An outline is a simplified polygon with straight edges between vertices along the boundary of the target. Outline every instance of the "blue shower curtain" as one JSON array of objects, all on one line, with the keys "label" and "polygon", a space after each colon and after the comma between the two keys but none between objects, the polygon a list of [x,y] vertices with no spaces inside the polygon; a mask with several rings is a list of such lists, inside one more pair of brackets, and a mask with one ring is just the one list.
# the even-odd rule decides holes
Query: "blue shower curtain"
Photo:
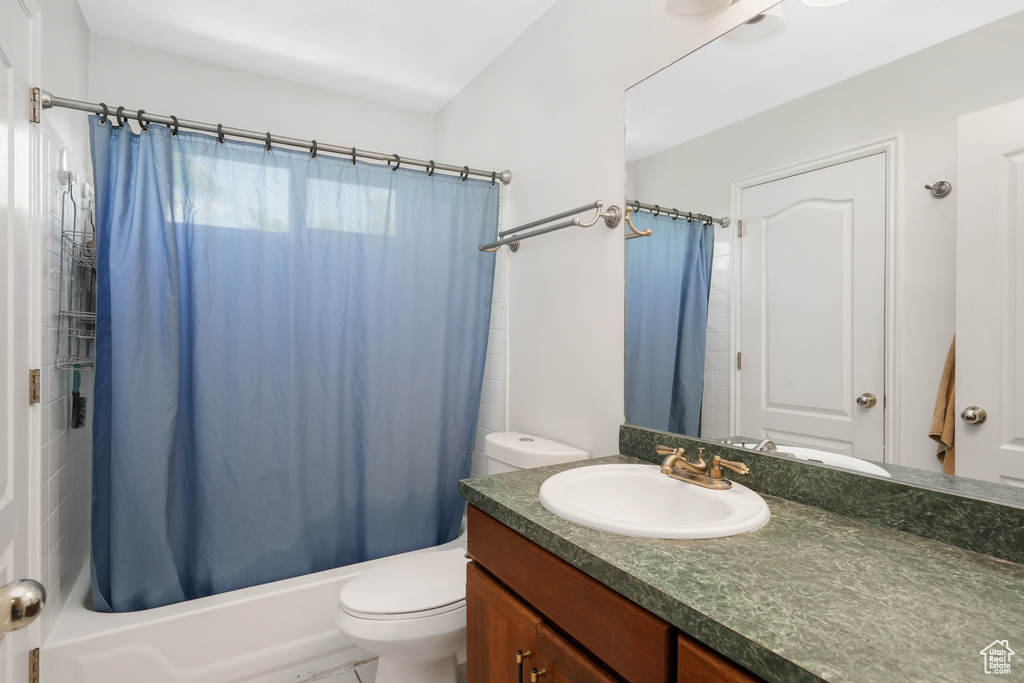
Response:
[{"label": "blue shower curtain", "polygon": [[714,239],[713,226],[639,211],[633,219],[638,230],[652,229],[652,236],[626,240],[626,420],[629,424],[699,437],[704,374],[708,307]]},{"label": "blue shower curtain", "polygon": [[98,292],[92,522],[93,598],[99,611],[125,611],[154,607],[442,543],[457,536],[462,512],[456,480],[468,475],[486,351],[494,258],[477,250],[497,232],[499,190],[488,182],[362,163],[287,150],[180,132],[154,125],[139,135],[91,117],[91,136],[97,200]]}]

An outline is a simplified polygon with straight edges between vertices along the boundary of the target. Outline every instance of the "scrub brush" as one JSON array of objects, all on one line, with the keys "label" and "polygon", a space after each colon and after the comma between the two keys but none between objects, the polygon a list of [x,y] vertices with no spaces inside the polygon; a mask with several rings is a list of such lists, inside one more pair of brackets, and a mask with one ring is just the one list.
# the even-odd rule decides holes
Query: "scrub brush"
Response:
[{"label": "scrub brush", "polygon": [[71,425],[72,429],[79,429],[85,427],[87,412],[87,400],[80,395],[80,385],[81,381],[80,372],[76,366],[73,377]]}]

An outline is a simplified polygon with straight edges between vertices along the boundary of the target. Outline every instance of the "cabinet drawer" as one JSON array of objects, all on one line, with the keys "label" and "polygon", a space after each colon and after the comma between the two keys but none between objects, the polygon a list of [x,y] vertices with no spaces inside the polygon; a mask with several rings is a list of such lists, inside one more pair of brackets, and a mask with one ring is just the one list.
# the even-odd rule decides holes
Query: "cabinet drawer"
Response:
[{"label": "cabinet drawer", "polygon": [[764,683],[763,679],[758,677],[694,639],[680,632],[678,639],[678,683]]},{"label": "cabinet drawer", "polygon": [[674,681],[676,676],[676,633],[673,627],[474,507],[469,505],[469,555],[521,598],[610,669],[629,682],[650,683]]}]

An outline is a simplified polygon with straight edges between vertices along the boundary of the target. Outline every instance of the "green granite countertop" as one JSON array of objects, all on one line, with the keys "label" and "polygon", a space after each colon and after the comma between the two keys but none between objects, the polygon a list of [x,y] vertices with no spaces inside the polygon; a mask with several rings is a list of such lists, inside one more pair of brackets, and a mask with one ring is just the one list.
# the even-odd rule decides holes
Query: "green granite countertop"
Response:
[{"label": "green granite countertop", "polygon": [[463,480],[459,492],[473,505],[680,629],[769,681],[855,681],[861,683],[915,681],[960,683],[993,679],[985,673],[981,650],[1000,639],[1021,654],[1011,660],[1011,673],[1001,680],[1024,680],[1024,566],[997,559],[780,498],[764,495],[773,516],[760,530],[732,537],[706,540],[669,540],[626,537],[590,529],[556,517],[541,506],[536,496],[543,481],[556,472],[575,467],[615,463],[650,464],[623,455]]}]

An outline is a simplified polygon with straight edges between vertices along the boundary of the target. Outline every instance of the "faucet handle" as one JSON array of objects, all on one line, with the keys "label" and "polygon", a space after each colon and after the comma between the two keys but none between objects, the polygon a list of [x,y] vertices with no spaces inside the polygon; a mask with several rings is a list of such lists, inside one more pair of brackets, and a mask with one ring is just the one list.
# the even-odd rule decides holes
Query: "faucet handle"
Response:
[{"label": "faucet handle", "polygon": [[682,447],[675,448],[662,445],[656,445],[656,453],[663,456],[674,455],[678,455],[685,458],[685,449]]},{"label": "faucet handle", "polygon": [[716,479],[721,479],[723,476],[722,468],[728,469],[740,474],[746,474],[750,472],[749,468],[746,464],[739,462],[723,460],[721,456],[715,455],[712,459],[712,466],[709,472],[709,476]]}]

